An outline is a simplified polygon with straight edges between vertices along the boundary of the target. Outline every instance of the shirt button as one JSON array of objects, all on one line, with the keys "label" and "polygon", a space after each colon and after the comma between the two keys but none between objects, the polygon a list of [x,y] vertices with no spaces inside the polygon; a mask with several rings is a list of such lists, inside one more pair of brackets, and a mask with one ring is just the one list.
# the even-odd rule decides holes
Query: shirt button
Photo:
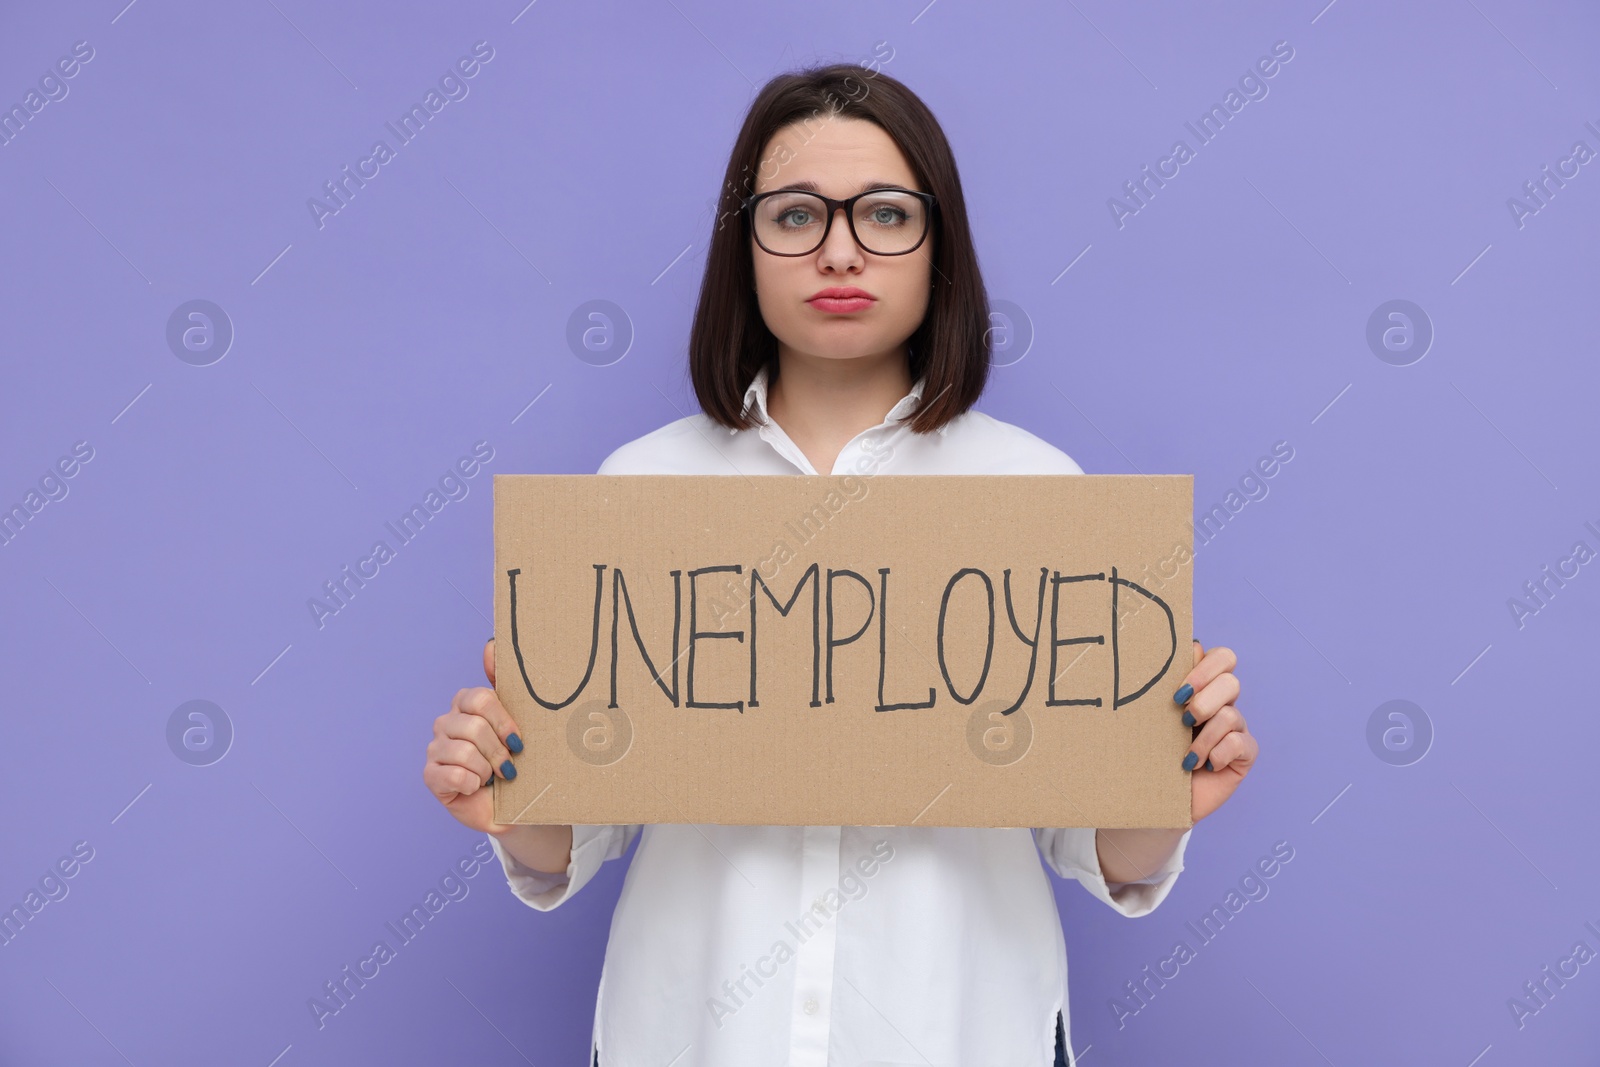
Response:
[{"label": "shirt button", "polygon": [[803,1009],[806,1014],[816,1014],[818,1008],[818,1004],[816,1000],[808,997],[803,1004]]}]

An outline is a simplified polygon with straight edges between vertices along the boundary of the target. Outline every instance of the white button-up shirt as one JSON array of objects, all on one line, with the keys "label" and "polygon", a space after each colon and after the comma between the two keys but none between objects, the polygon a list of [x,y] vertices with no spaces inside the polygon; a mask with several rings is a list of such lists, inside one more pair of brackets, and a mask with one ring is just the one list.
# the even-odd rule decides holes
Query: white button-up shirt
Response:
[{"label": "white button-up shirt", "polygon": [[[1158,906],[1175,884],[1192,830],[1185,832],[1167,864],[1141,883],[1107,883],[1098,860],[1095,828],[652,825],[574,825],[571,860],[564,874],[540,873],[519,863],[490,835],[514,895],[540,912],[560,906],[644,832],[616,905],[597,995],[592,1041],[601,1067],[1047,1067],[1054,1062],[1058,1011],[1071,1044],[1064,937],[1051,885],[1040,860],[1126,917],[1143,916]],[[971,409],[932,434],[916,434],[898,420],[915,410],[923,391],[920,380],[880,423],[846,443],[830,474],[1081,474],[1069,455],[1019,427]],[[817,474],[807,457],[766,413],[766,372],[760,372],[744,396],[764,423],[748,431],[729,431],[699,412],[618,447],[601,465],[599,474]]]}]

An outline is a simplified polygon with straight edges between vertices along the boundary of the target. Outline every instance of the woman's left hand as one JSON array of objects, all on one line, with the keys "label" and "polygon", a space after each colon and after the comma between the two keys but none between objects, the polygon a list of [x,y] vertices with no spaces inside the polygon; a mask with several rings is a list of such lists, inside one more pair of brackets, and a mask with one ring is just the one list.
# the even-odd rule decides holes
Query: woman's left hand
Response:
[{"label": "woman's left hand", "polygon": [[1185,724],[1201,726],[1185,757],[1185,766],[1194,769],[1191,778],[1191,818],[1196,822],[1218,809],[1232,794],[1254,763],[1260,749],[1257,741],[1247,730],[1245,720],[1235,705],[1241,686],[1233,671],[1238,661],[1234,651],[1221,645],[1206,652],[1198,640],[1193,642],[1193,667],[1175,694],[1174,701],[1185,710]]}]

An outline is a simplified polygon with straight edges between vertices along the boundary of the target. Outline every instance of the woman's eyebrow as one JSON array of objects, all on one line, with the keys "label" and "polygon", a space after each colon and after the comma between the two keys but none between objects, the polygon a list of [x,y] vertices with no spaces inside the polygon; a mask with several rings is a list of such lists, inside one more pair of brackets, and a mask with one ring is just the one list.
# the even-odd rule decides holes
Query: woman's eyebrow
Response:
[{"label": "woman's eyebrow", "polygon": [[[809,180],[803,180],[789,183],[771,191],[805,191],[820,194],[820,186],[816,182]],[[863,183],[859,191],[867,191],[879,189],[896,189],[907,188],[899,183],[880,180],[874,180]]]}]

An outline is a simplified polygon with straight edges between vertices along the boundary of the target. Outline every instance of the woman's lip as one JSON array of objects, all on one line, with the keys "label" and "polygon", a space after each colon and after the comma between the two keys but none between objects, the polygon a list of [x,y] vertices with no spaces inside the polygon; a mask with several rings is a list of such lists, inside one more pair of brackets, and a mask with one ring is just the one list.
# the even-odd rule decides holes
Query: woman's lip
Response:
[{"label": "woman's lip", "polygon": [[852,297],[820,297],[812,298],[808,303],[815,308],[825,312],[838,314],[854,312],[870,307],[875,301],[869,297],[854,296]]}]

